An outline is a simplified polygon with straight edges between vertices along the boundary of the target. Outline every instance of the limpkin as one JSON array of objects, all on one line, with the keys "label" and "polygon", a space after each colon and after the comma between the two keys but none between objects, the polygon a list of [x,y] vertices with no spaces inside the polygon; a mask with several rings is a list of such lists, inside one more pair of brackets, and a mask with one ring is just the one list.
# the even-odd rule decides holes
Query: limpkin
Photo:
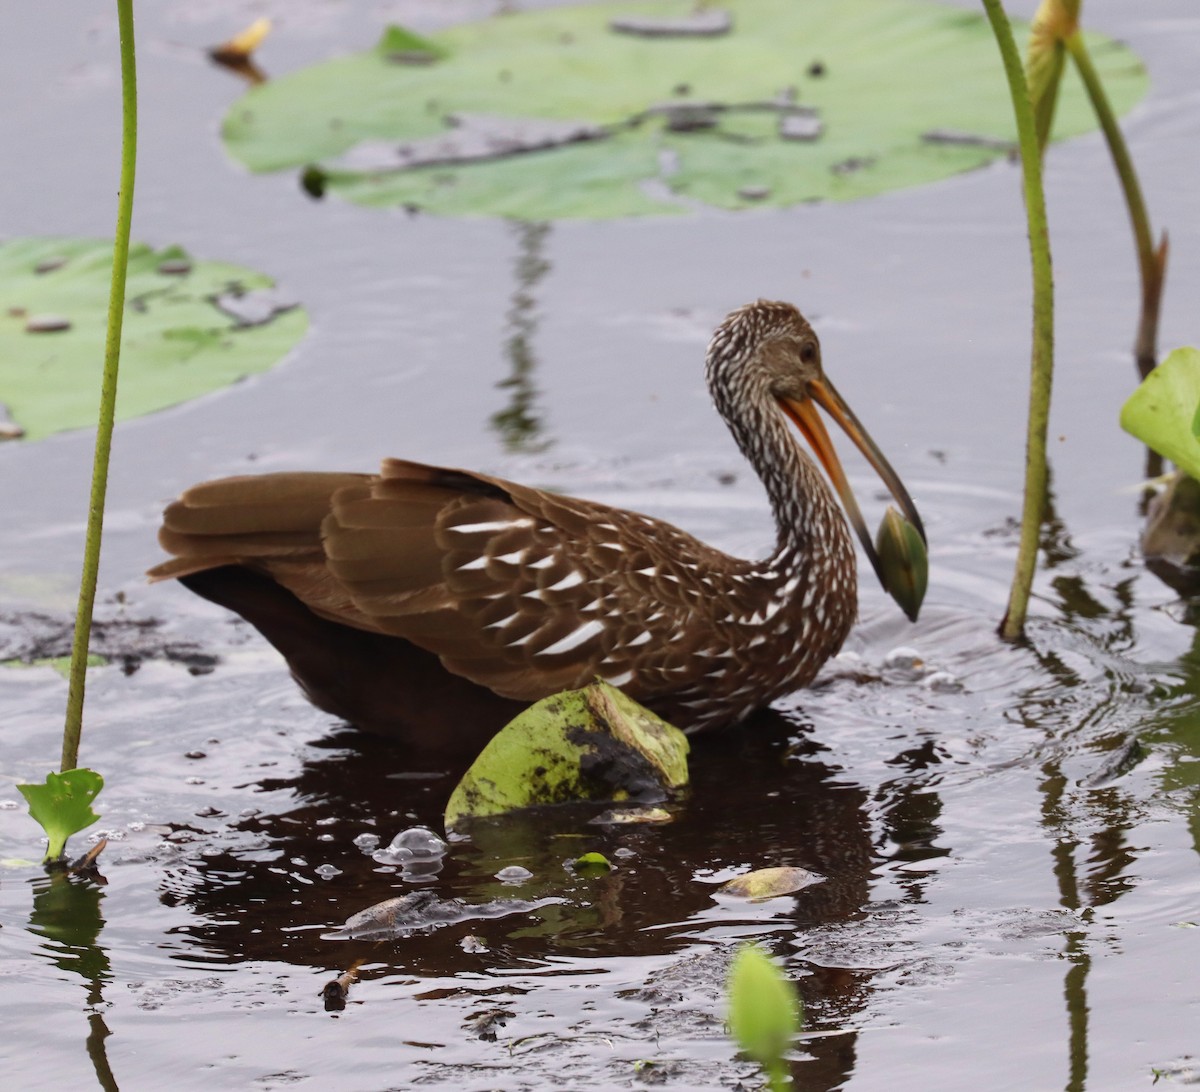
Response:
[{"label": "limpkin", "polygon": [[823,407],[866,456],[923,539],[919,515],[899,478],[823,372],[817,336],[789,303],[758,301],[732,312],[716,330],[707,351],[706,378],[715,406],[766,488],[778,531],[774,552],[761,562],[732,557],[657,518],[461,470],[388,458],[378,473],[278,473],[213,480],[190,488],[165,511],[159,542],[175,557],[150,570],[152,580],[177,578],[194,592],[242,615],[280,651],[313,704],[360,727],[428,746],[485,740],[526,704],[549,694],[603,677],[688,732],[737,723],[774,699],[805,685],[841,646],[856,616],[856,562],[847,523],[828,485],[787,424],[793,421],[822,462],[878,572],[879,560],[816,405]]}]

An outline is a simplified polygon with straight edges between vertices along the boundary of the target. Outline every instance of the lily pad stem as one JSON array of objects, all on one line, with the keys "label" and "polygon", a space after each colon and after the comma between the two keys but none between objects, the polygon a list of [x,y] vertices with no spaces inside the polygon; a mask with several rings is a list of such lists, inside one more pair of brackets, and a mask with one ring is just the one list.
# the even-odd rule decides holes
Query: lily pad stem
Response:
[{"label": "lily pad stem", "polygon": [[93,471],[82,573],[75,623],[61,765],[63,772],[76,767],[81,733],[88,649],[98,574],[103,521],[114,418],[133,204],[137,133],[137,107],[133,9],[133,0],[117,0],[122,81],[122,144],[118,207],[98,426],[94,452]]},{"label": "lily pad stem", "polygon": [[1026,448],[1025,492],[1018,555],[1007,608],[999,634],[1011,642],[1022,638],[1036,564],[1047,491],[1047,439],[1053,368],[1053,273],[1039,149],[1033,110],[1023,67],[1009,21],[1000,0],[982,0],[998,44],[1010,90],[1017,127],[1030,246],[1033,288],[1033,335],[1029,411]]},{"label": "lily pad stem", "polygon": [[1134,347],[1136,364],[1141,378],[1145,378],[1157,363],[1157,331],[1168,249],[1165,232],[1158,246],[1154,246],[1151,226],[1135,169],[1116,118],[1091,59],[1081,32],[1076,30],[1064,39],[1064,45],[1075,63],[1107,142],[1125,198],[1135,238],[1142,286],[1142,306],[1137,336]]}]

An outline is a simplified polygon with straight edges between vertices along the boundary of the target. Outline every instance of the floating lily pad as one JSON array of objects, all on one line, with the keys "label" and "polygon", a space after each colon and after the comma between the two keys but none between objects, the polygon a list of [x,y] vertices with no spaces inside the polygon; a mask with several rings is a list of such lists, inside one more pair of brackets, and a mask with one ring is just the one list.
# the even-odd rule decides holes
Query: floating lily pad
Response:
[{"label": "floating lily pad", "polygon": [[668,791],[686,784],[688,743],[684,734],[607,683],[598,682],[586,688],[557,694],[533,704],[493,737],[457,785],[447,805],[444,818],[446,829],[460,827],[467,821],[532,806],[581,801],[662,798]]},{"label": "floating lily pad", "polygon": [[[406,204],[445,214],[482,214],[532,219],[623,216],[684,211],[698,204],[729,209],[825,199],[851,199],[939,179],[1003,156],[1015,139],[1009,98],[993,36],[982,14],[918,0],[728,0],[731,30],[717,36],[637,36],[613,31],[623,17],[666,26],[695,16],[694,0],[628,1],[508,14],[444,30],[397,53],[406,33],[390,27],[376,48],[302,69],[250,90],[230,108],[222,130],[230,153],[253,171],[308,168],[305,187],[370,205]],[[1108,39],[1089,34],[1089,47],[1116,110],[1126,111],[1144,94],[1148,80],[1135,54]],[[463,119],[493,118],[497,133],[491,153],[465,160],[459,152],[431,164],[430,150],[439,140],[462,145]],[[1067,71],[1057,112],[1056,136],[1071,136],[1096,126],[1075,72]],[[576,134],[571,141],[511,141],[512,133],[551,122]],[[703,124],[683,124],[670,106],[706,116]],[[383,145],[389,154],[364,166],[361,154],[377,155]]]},{"label": "floating lily pad", "polygon": [[[225,263],[195,261],[177,246],[158,251],[137,243],[130,252],[117,405],[117,419],[128,419],[194,398],[274,365],[296,344],[308,325],[305,311],[279,293],[270,277]],[[95,424],[103,362],[112,256],[112,242],[72,239],[24,238],[0,243],[0,401],[28,439]]]}]

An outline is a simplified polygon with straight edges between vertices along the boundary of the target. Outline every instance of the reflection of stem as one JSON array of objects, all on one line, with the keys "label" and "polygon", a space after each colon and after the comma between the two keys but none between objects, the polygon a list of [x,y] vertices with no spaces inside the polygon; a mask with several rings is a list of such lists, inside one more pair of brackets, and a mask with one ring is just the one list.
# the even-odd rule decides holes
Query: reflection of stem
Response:
[{"label": "reflection of stem", "polygon": [[122,146],[117,218],[104,364],[85,549],[73,643],[66,717],[64,728],[61,769],[65,771],[76,767],[81,733],[88,648],[97,580],[115,405],[132,215],[137,133],[136,78],[132,0],[117,0],[122,80]]},{"label": "reflection of stem", "polygon": [[1025,491],[1018,557],[1007,609],[999,632],[1008,641],[1022,637],[1037,558],[1039,529],[1042,521],[1046,494],[1046,450],[1053,364],[1053,283],[1049,237],[1036,128],[1024,72],[1009,21],[999,0],[983,0],[1004,64],[1016,119],[1021,156],[1033,279],[1033,337],[1029,417],[1027,433]]},{"label": "reflection of stem", "polygon": [[105,1092],[119,1092],[119,1088],[107,1057],[105,1041],[112,1033],[107,1027],[100,1013],[92,1012],[88,1017],[90,1029],[86,1044],[87,1052],[92,1063],[98,1083]]},{"label": "reflection of stem", "polygon": [[510,375],[497,383],[498,387],[508,389],[512,392],[508,406],[491,417],[492,426],[500,433],[506,448],[511,451],[538,452],[549,446],[550,441],[540,438],[542,422],[536,410],[538,391],[532,379],[537,365],[531,342],[538,326],[537,303],[533,290],[550,269],[550,263],[543,258],[543,243],[550,230],[549,223],[516,221],[513,226],[518,238],[519,252],[515,267],[516,285],[508,313],[509,333],[504,345],[504,352],[511,365]]},{"label": "reflection of stem", "polygon": [[1168,245],[1165,233],[1155,249],[1148,215],[1133,163],[1099,76],[1094,67],[1080,31],[1076,30],[1063,41],[1078,70],[1106,139],[1125,198],[1134,234],[1142,285],[1142,305],[1135,347],[1135,358],[1140,375],[1143,379],[1156,365],[1157,330],[1162,290],[1165,277]]},{"label": "reflection of stem", "polygon": [[[64,873],[56,872],[36,881],[29,930],[51,942],[45,948],[54,964],[62,970],[79,975],[86,989],[86,1003],[93,1010],[104,1003],[103,987],[112,977],[108,952],[97,942],[104,923],[100,908],[104,893],[93,884],[73,881]],[[107,1058],[105,1039],[111,1034],[99,1012],[93,1011],[88,1015],[89,1027],[86,1048],[100,1086],[107,1092],[114,1092],[118,1087]]]},{"label": "reflection of stem", "polygon": [[[1088,1068],[1088,1031],[1087,976],[1090,969],[1090,958],[1085,945],[1086,935],[1078,930],[1065,934],[1065,956],[1068,964],[1063,987],[1069,1027],[1069,1076],[1065,1092],[1084,1092]],[[1079,911],[1082,905],[1075,863],[1075,854],[1080,844],[1076,839],[1057,833],[1052,851],[1053,870],[1058,883],[1060,905],[1071,911]],[[1043,821],[1053,832],[1060,832],[1065,820],[1063,812],[1063,797],[1068,782],[1056,762],[1044,768],[1047,777],[1041,784]]]}]

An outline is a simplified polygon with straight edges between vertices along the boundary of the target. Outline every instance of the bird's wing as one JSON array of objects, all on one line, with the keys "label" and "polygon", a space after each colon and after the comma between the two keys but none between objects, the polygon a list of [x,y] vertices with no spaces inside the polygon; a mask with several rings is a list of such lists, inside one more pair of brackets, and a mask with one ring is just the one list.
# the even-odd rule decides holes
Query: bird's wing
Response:
[{"label": "bird's wing", "polygon": [[[646,598],[653,565],[644,545],[654,521],[604,506],[466,472],[389,459],[379,477],[337,490],[321,530],[329,572],[372,628],[404,638],[438,655],[447,669],[509,697],[531,701],[553,690],[584,685],[597,675],[628,682],[628,660],[651,635],[645,621],[655,605]],[[658,609],[687,609],[682,599]]]}]

